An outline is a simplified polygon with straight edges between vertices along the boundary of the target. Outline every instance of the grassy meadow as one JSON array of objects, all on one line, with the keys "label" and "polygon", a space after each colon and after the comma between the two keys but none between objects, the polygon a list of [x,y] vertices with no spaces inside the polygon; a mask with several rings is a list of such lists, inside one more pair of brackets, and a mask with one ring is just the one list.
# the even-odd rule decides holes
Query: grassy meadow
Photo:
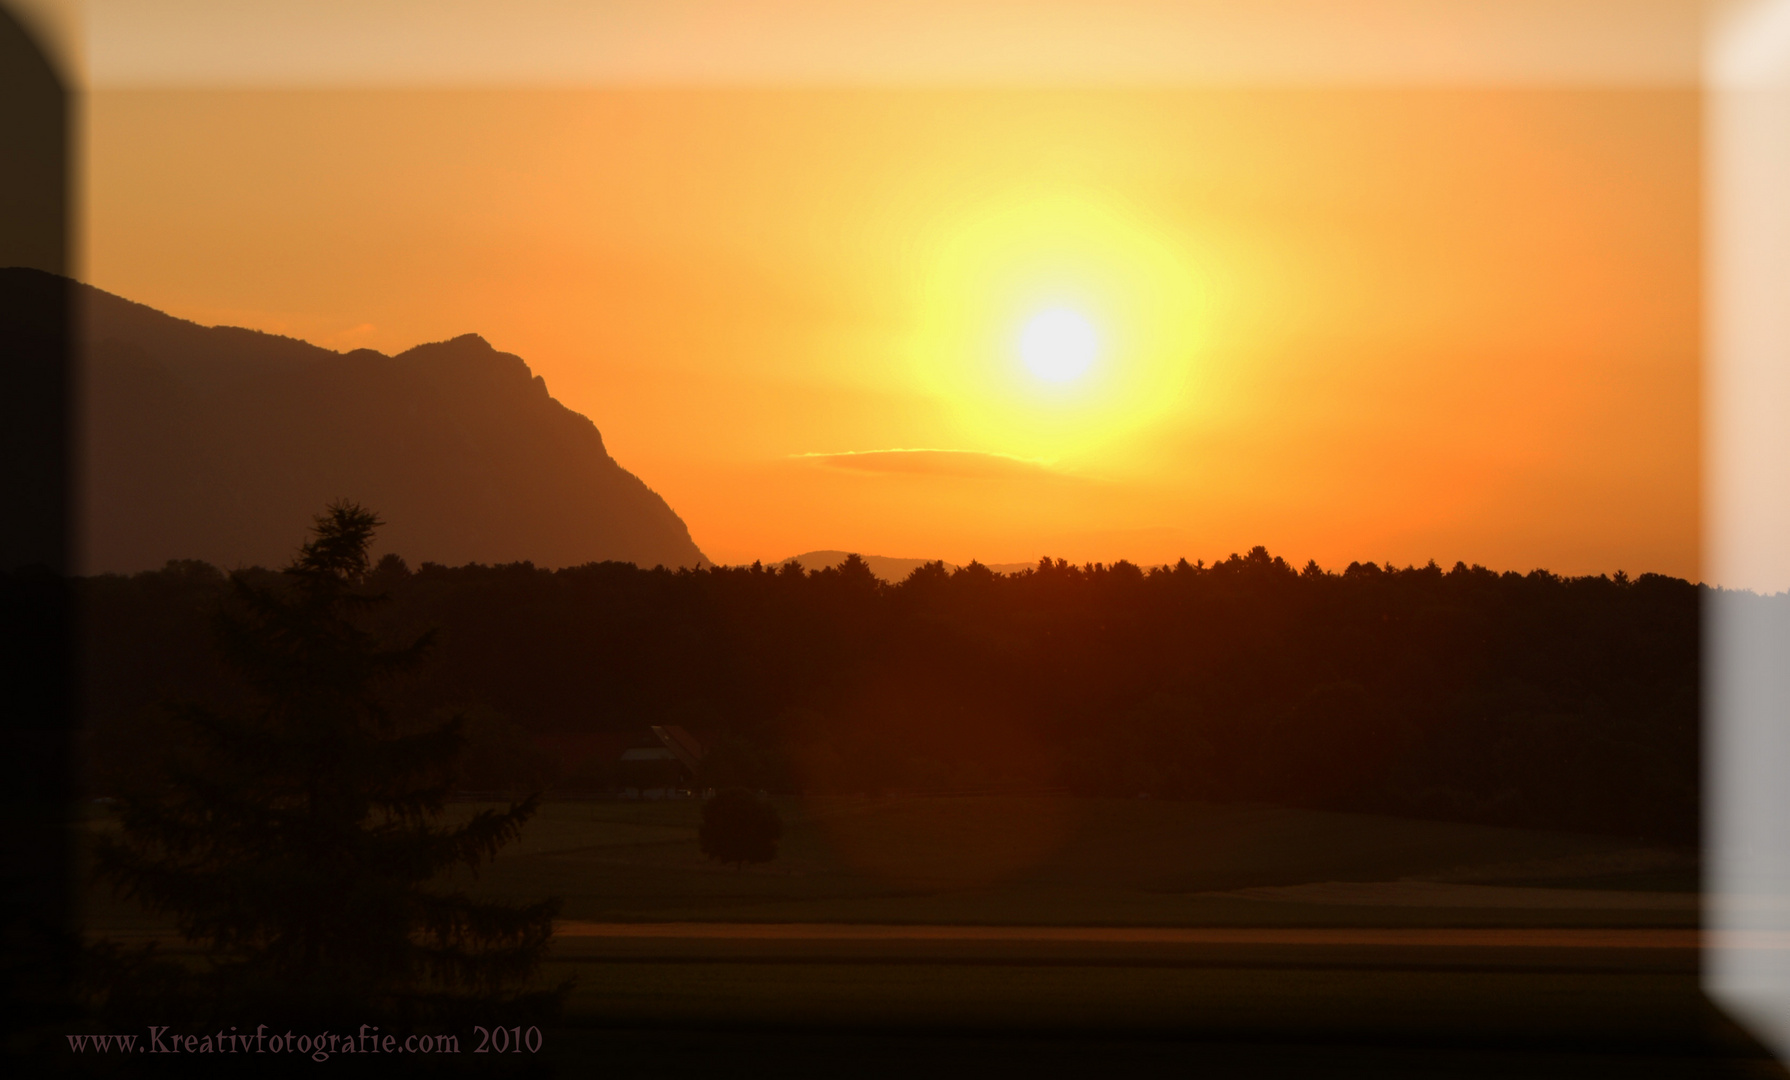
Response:
[{"label": "grassy meadow", "polygon": [[[1693,853],[1608,838],[1259,806],[1223,806],[1164,800],[978,797],[790,798],[778,801],[786,828],[776,861],[738,871],[703,859],[695,842],[700,806],[693,801],[551,802],[475,886],[509,897],[559,896],[567,919],[1189,926],[1238,925],[1593,925],[1695,926],[1696,868]],[[1384,906],[1263,900],[1222,894],[1322,882],[1396,882],[1401,879],[1569,889],[1576,895],[1618,891],[1677,895],[1682,903],[1642,909]]]}]

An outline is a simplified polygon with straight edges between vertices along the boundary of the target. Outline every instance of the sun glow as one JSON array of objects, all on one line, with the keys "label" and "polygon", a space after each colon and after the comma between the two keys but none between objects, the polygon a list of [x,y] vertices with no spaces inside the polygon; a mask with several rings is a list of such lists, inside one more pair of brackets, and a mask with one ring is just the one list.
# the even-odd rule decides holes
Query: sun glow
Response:
[{"label": "sun glow", "polygon": [[1204,320],[1202,289],[1185,251],[1164,242],[1166,231],[1103,204],[1065,196],[1014,200],[997,209],[957,220],[936,242],[933,265],[925,278],[911,356],[922,382],[955,411],[967,448],[1059,462],[1093,452],[1170,413],[1183,403]]},{"label": "sun glow", "polygon": [[1067,308],[1051,308],[1037,314],[1026,323],[1020,334],[1018,347],[1025,366],[1037,377],[1053,383],[1071,383],[1087,372],[1099,352],[1099,338],[1092,324],[1078,312]]}]

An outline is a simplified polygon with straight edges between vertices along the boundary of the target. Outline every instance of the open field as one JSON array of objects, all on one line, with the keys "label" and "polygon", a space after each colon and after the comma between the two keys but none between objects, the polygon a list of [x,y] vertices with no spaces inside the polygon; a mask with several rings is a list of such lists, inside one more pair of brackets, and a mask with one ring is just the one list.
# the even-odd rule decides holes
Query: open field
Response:
[{"label": "open field", "polygon": [[1172,926],[1323,925],[1697,926],[1696,867],[1692,853],[1596,837],[1257,806],[1220,806],[1168,801],[1023,798],[838,798],[783,801],[785,836],[777,861],[738,872],[703,859],[694,840],[699,808],[692,802],[560,802],[547,805],[521,842],[482,879],[480,887],[511,896],[562,896],[567,919]]},{"label": "open field", "polygon": [[[696,802],[559,801],[547,803],[522,836],[469,886],[478,891],[519,899],[560,896],[565,919],[600,922],[698,921],[1155,926],[1607,926],[1695,928],[1698,924],[1694,854],[1609,838],[1259,806],[1220,806],[1172,801],[969,797],[780,800],[786,830],[776,861],[738,871],[704,859],[696,844]],[[139,924],[141,918],[103,895],[95,895],[88,920],[93,929]],[[88,830],[113,827],[103,812],[83,823]],[[479,804],[457,804],[452,813],[470,814]]]}]

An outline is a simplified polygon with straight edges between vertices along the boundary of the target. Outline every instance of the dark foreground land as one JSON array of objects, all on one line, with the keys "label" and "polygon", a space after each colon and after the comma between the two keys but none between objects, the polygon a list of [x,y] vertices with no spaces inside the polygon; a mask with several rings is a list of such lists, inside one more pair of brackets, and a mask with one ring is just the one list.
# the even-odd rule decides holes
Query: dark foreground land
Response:
[{"label": "dark foreground land", "polygon": [[[777,861],[739,871],[704,861],[696,849],[696,804],[555,801],[474,887],[498,896],[563,896],[564,917],[545,979],[577,978],[564,1019],[548,1032],[543,1060],[567,1075],[812,1074],[1346,1076],[1783,1076],[1784,1070],[1704,997],[1699,984],[1697,868],[1689,851],[1599,837],[1250,806],[1140,800],[973,798],[783,800],[786,835]],[[89,931],[132,939],[160,933],[153,923],[98,895],[89,910]]]},{"label": "dark foreground land", "polygon": [[658,1068],[723,1069],[745,1054],[763,1062],[857,1075],[925,1071],[1105,1075],[1115,1069],[1228,1076],[1779,1076],[1782,1071],[1698,993],[1695,952],[1578,952],[1499,948],[1428,950],[1257,948],[1168,949],[939,947],[935,944],[824,950],[710,942],[697,949],[658,943],[651,949],[572,947],[560,964],[579,973],[581,987],[571,1023],[553,1033],[556,1054],[626,1075],[644,1075]]}]

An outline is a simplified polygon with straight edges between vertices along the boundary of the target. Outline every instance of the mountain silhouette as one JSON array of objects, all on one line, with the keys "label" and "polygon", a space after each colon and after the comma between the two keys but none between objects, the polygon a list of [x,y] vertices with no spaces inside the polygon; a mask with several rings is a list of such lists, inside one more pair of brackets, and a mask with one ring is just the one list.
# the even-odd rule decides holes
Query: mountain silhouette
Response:
[{"label": "mountain silhouette", "polygon": [[[859,554],[861,558],[876,577],[890,583],[898,582],[904,579],[914,570],[930,561],[916,558],[895,558],[883,556]],[[780,567],[795,561],[807,571],[817,571],[822,569],[836,567],[848,557],[850,553],[842,550],[816,550],[780,560],[775,565]],[[947,563],[946,568],[952,570],[958,569],[956,564]]]},{"label": "mountain silhouette", "polygon": [[71,291],[81,349],[77,567],[87,573],[139,571],[176,559],[200,559],[223,566],[286,564],[321,506],[344,497],[375,508],[387,522],[382,546],[411,560],[450,564],[531,561],[547,568],[611,560],[643,565],[698,566],[707,564],[683,522],[660,496],[612,460],[594,423],[556,401],[523,361],[470,334],[389,356],[367,349],[339,353],[286,337],[233,327],[205,327],[40,271],[0,269],[0,290],[10,306]]},{"label": "mountain silhouette", "polygon": [[[877,578],[890,583],[900,582],[916,569],[933,561],[944,561],[913,558],[900,558],[860,554],[859,556]],[[780,560],[774,565],[781,567],[794,561],[808,571],[836,567],[852,553],[841,550],[816,550]],[[1010,563],[988,564],[988,569],[998,573],[1013,573],[1032,568],[1034,563]],[[944,567],[951,572],[961,568],[957,563],[943,562]]]}]

